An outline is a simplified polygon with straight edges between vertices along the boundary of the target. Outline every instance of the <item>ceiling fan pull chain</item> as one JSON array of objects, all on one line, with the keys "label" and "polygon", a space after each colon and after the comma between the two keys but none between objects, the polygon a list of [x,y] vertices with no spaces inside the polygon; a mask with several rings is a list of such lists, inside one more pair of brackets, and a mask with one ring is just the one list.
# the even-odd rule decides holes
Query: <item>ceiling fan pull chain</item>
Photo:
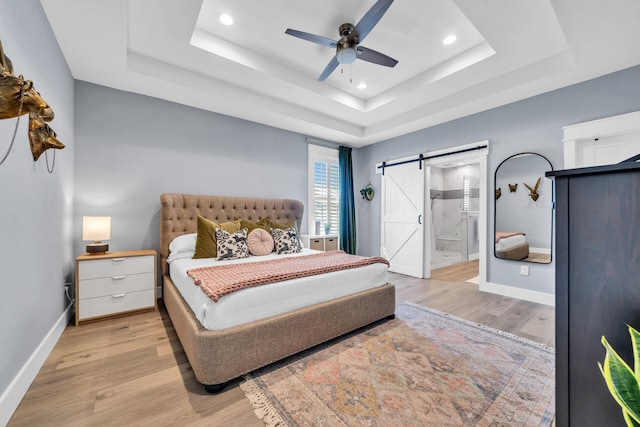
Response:
[{"label": "ceiling fan pull chain", "polygon": [[349,74],[350,84],[352,84],[352,64],[350,64],[349,67]]}]

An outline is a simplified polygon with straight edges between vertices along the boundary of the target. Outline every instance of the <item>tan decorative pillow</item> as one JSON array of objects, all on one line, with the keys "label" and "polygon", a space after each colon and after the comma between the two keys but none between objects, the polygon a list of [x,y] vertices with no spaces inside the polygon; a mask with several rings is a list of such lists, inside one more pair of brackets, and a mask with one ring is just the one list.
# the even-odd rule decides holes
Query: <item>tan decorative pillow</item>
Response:
[{"label": "tan decorative pillow", "polygon": [[248,234],[247,239],[247,243],[249,251],[252,255],[259,256],[263,256],[268,254],[272,252],[274,248],[274,240],[270,233],[266,231],[261,228],[256,228]]},{"label": "tan decorative pillow", "polygon": [[240,220],[222,223],[219,224],[211,220],[205,218],[199,215],[197,221],[197,233],[195,253],[192,259],[205,258],[213,258],[217,257],[217,244],[215,230],[216,228],[220,228],[230,233],[240,230]]}]

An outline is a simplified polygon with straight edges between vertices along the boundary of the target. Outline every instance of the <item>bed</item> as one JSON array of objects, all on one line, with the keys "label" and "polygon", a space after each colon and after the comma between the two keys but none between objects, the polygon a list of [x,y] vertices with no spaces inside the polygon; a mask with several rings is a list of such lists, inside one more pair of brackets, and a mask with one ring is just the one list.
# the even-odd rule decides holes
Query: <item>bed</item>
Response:
[{"label": "bed", "polygon": [[[249,221],[256,221],[267,216],[281,222],[295,220],[300,230],[304,207],[300,201],[284,199],[249,198],[180,194],[162,194],[160,218],[160,254],[164,303],[196,378],[208,392],[216,392],[222,389],[227,382],[244,374],[384,318],[393,316],[395,309],[395,290],[393,285],[385,282],[377,286],[281,313],[215,330],[205,328],[178,289],[171,277],[168,261],[170,244],[176,237],[197,232],[197,215],[219,222],[229,221],[239,218]],[[259,288],[265,288],[273,285],[264,285]]]},{"label": "bed", "polygon": [[514,260],[523,260],[529,256],[529,245],[526,241],[526,234],[522,232],[496,232],[495,243],[495,254],[498,258]]}]

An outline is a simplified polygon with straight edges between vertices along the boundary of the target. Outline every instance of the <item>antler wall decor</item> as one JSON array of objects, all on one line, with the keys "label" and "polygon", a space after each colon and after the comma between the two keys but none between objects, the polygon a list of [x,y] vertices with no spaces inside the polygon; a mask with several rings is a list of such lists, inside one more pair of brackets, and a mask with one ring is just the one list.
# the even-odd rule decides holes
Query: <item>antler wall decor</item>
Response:
[{"label": "antler wall decor", "polygon": [[36,113],[32,112],[29,115],[29,131],[28,133],[34,161],[37,161],[41,154],[45,152],[48,148],[62,149],[66,146],[57,139],[55,131],[49,127],[41,116]]},{"label": "antler wall decor", "polygon": [[539,177],[534,187],[532,188],[528,185],[525,183],[523,183],[527,188],[530,192],[529,195],[532,199],[534,202],[538,200],[539,196],[538,189],[541,182],[541,177]]},{"label": "antler wall decor", "polygon": [[45,123],[54,119],[54,113],[51,107],[46,103],[35,89],[32,81],[24,79],[23,75],[13,76],[14,68],[12,62],[5,54],[0,40],[0,119],[17,118],[15,129],[7,152],[0,161],[0,165],[6,160],[13,146],[20,120],[20,116],[29,113],[30,122],[29,129],[29,138],[34,161],[38,159],[43,152],[50,148],[60,149],[64,148],[64,144],[57,140],[55,132]]}]

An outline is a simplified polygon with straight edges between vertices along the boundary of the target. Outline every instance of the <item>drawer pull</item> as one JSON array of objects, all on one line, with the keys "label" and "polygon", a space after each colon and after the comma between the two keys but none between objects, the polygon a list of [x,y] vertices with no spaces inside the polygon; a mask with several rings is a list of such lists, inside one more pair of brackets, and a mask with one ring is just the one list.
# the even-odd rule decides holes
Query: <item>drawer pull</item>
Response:
[{"label": "drawer pull", "polygon": [[318,243],[321,241],[319,240],[313,240],[314,243]]},{"label": "drawer pull", "polygon": [[125,257],[122,257],[118,258],[112,258],[112,261],[121,261],[125,260]]},{"label": "drawer pull", "polygon": [[122,275],[120,276],[113,276],[112,279],[115,280],[121,280],[126,278],[126,275]]},{"label": "drawer pull", "polygon": [[120,294],[112,295],[112,298],[121,298],[126,296],[126,293],[124,293]]}]

